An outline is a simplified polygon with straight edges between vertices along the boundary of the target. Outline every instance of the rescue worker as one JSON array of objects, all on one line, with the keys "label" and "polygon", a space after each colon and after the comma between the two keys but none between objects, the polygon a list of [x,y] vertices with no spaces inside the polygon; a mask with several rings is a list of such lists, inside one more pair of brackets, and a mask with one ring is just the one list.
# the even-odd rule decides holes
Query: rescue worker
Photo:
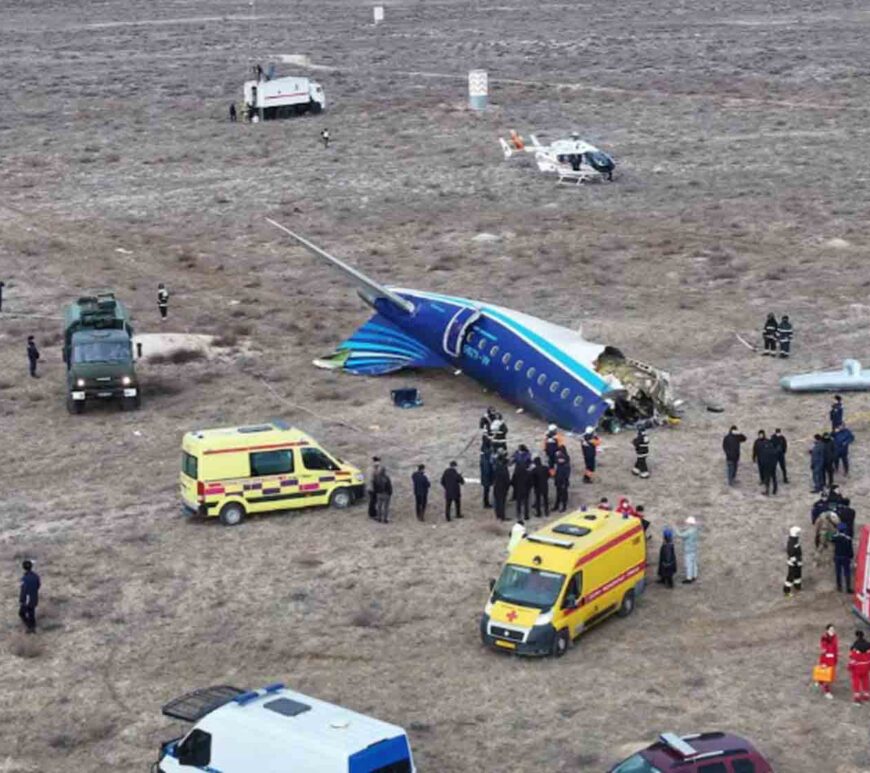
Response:
[{"label": "rescue worker", "polygon": [[229,108],[229,118],[230,122],[237,122],[237,114],[236,107],[234,102],[231,102]]},{"label": "rescue worker", "polygon": [[836,428],[844,424],[844,407],[841,395],[835,395],[832,405],[829,412],[829,417],[832,431],[836,431]]},{"label": "rescue worker", "polygon": [[800,544],[800,535],[801,531],[800,527],[794,526],[790,528],[786,547],[787,557],[787,576],[783,588],[784,596],[791,596],[794,591],[801,591],[802,575],[802,548]]},{"label": "rescue worker", "polygon": [[650,521],[645,516],[645,509],[644,505],[640,504],[634,509],[634,515],[640,519],[644,532],[645,537],[648,542],[652,540],[652,537],[649,533]]},{"label": "rescue worker", "polygon": [[22,566],[24,573],[20,582],[19,607],[19,616],[26,628],[28,634],[36,633],[36,609],[38,605],[41,582],[39,576],[33,569],[33,563],[29,560],[24,560]]},{"label": "rescue worker", "polygon": [[848,476],[849,472],[849,446],[855,440],[854,435],[845,425],[841,424],[834,432],[832,436],[835,453],[834,465],[835,471],[839,471],[840,466],[842,463],[844,476]]},{"label": "rescue worker", "polygon": [[684,569],[685,577],[682,582],[687,585],[695,582],[698,576],[698,563],[697,559],[698,547],[698,536],[697,520],[692,516],[688,516],[685,521],[685,527],[683,530],[677,529],[675,534],[683,541],[684,565]]},{"label": "rescue worker", "polygon": [[845,503],[841,502],[837,502],[833,506],[839,520],[846,528],[846,533],[852,540],[854,537],[854,525],[856,514],[854,509],[849,506],[849,501],[847,498]]},{"label": "rescue worker", "polygon": [[491,422],[490,429],[492,436],[492,444],[493,452],[497,453],[501,450],[507,451],[507,442],[508,428],[502,417],[502,413],[496,412],[494,417]]},{"label": "rescue worker", "polygon": [[40,358],[40,354],[36,345],[33,334],[27,337],[27,355],[29,363],[29,372],[31,377],[38,378],[37,369],[37,363]]},{"label": "rescue worker", "polygon": [[660,549],[658,569],[658,582],[663,584],[670,589],[674,588],[673,578],[677,570],[677,561],[675,548],[673,542],[673,531],[669,528],[665,528],[663,534],[663,543]]},{"label": "rescue worker", "polygon": [[764,325],[762,334],[763,338],[764,348],[763,355],[768,356],[775,356],[776,352],[778,329],[778,324],[775,316],[771,311],[768,315]]},{"label": "rescue worker", "polygon": [[852,594],[852,561],[854,556],[852,539],[849,535],[847,524],[840,522],[837,527],[837,532],[832,539],[834,550],[834,562],[837,591],[842,592],[845,583],[845,593]]},{"label": "rescue worker", "polygon": [[511,530],[507,549],[509,554],[518,546],[527,535],[526,527],[520,522],[514,524]]},{"label": "rescue worker", "polygon": [[553,469],[555,466],[555,459],[559,446],[563,445],[564,441],[559,435],[557,426],[554,424],[550,424],[544,439],[543,449],[546,455],[548,468]]},{"label": "rescue worker", "polygon": [[593,482],[596,467],[597,445],[595,434],[592,432],[586,432],[581,439],[581,449],[583,453],[584,461],[584,467],[583,482],[589,484]]},{"label": "rescue worker", "polygon": [[556,497],[554,507],[554,511],[565,512],[568,505],[568,491],[570,479],[570,463],[568,458],[560,449],[556,454],[554,480],[556,492]]},{"label": "rescue worker", "polygon": [[512,463],[515,465],[521,465],[528,467],[532,462],[532,457],[528,447],[524,444],[520,444],[512,457]]},{"label": "rescue worker", "polygon": [[480,476],[480,480],[482,489],[483,505],[485,509],[491,507],[489,494],[492,485],[493,471],[493,463],[492,440],[488,433],[484,428],[481,435],[481,441],[479,458]]},{"label": "rescue worker", "polygon": [[168,308],[169,293],[168,291],[163,283],[159,283],[157,295],[159,312],[161,317],[161,321],[163,321],[167,318]]},{"label": "rescue worker", "polygon": [[456,461],[451,461],[448,467],[441,476],[441,484],[444,490],[445,498],[445,518],[449,523],[451,520],[451,506],[455,505],[455,517],[459,519],[463,518],[461,511],[461,488],[465,482],[463,477],[458,470]]},{"label": "rescue worker", "polygon": [[817,683],[827,699],[832,699],[830,685],[835,681],[836,675],[836,668],[838,660],[838,640],[833,623],[826,626],[820,640],[820,652],[818,660],[818,665],[831,668],[831,678],[830,682],[817,682]]},{"label": "rescue worker", "polygon": [[529,501],[531,489],[533,482],[532,476],[527,462],[520,461],[515,464],[513,473],[511,483],[516,504],[516,517],[517,521],[529,520]]},{"label": "rescue worker", "polygon": [[729,430],[728,434],[724,437],[722,445],[726,460],[727,476],[727,482],[729,486],[735,482],[740,458],[740,444],[748,440],[745,435],[737,431],[738,429],[736,425],[732,425]]},{"label": "rescue worker", "polygon": [[778,453],[776,448],[771,441],[766,439],[761,446],[759,450],[759,467],[761,471],[762,482],[765,488],[764,495],[770,495],[772,486],[772,492],[775,496],[778,491],[777,471]]},{"label": "rescue worker", "polygon": [[502,521],[506,520],[506,509],[507,499],[510,488],[510,474],[507,463],[507,460],[504,454],[496,456],[493,473],[493,499],[496,518]]},{"label": "rescue worker", "polygon": [[767,441],[765,430],[759,430],[756,439],[753,444],[751,460],[757,464],[759,479],[762,484],[764,483],[764,478],[762,470],[760,450]]},{"label": "rescue worker", "polygon": [[851,678],[854,702],[859,703],[870,700],[870,643],[867,642],[863,631],[857,629],[855,633],[856,639],[850,648],[848,666]]},{"label": "rescue worker", "polygon": [[632,470],[633,474],[642,478],[648,478],[650,475],[647,464],[647,458],[649,454],[649,440],[643,429],[638,429],[637,435],[632,441],[636,455],[636,459],[635,464]]},{"label": "rescue worker", "polygon": [[787,440],[782,433],[780,428],[776,428],[770,440],[777,453],[777,462],[782,472],[783,483],[788,485],[787,471],[786,466]]},{"label": "rescue worker", "polygon": [[618,501],[615,510],[616,513],[621,514],[624,519],[637,514],[628,497],[621,497]]},{"label": "rescue worker", "polygon": [[425,472],[425,464],[419,464],[416,471],[412,475],[412,482],[415,500],[415,508],[416,516],[419,521],[425,521],[425,516],[429,490],[431,485],[428,477]]},{"label": "rescue worker", "polygon": [[487,435],[491,438],[492,434],[492,424],[497,415],[495,409],[491,406],[489,406],[479,422],[479,428]]},{"label": "rescue worker", "polygon": [[328,147],[330,139],[330,136],[328,128],[323,128],[320,134],[325,150]]},{"label": "rescue worker", "polygon": [[549,487],[550,471],[548,467],[544,466],[540,457],[535,457],[532,473],[533,482],[535,497],[534,503],[535,513],[535,517],[549,517]]},{"label": "rescue worker", "polygon": [[376,494],[374,490],[374,480],[378,473],[380,468],[380,457],[374,456],[372,459],[372,463],[367,477],[369,501],[368,506],[368,516],[373,519],[377,519],[377,501]]},{"label": "rescue worker", "polygon": [[793,334],[793,329],[788,315],[783,315],[777,329],[777,339],[779,346],[779,354],[780,358],[788,358],[790,355],[790,347]]},{"label": "rescue worker", "polygon": [[381,466],[373,482],[373,488],[376,498],[376,511],[377,521],[384,524],[389,523],[389,506],[392,493],[392,484],[384,466]]},{"label": "rescue worker", "polygon": [[822,435],[823,447],[824,471],[824,476],[828,486],[834,485],[834,477],[836,462],[836,448],[833,439],[830,434],[826,432]]},{"label": "rescue worker", "polygon": [[821,493],[824,487],[825,481],[825,446],[821,435],[817,434],[814,437],[814,443],[810,450],[810,456],[813,485],[812,493]]}]

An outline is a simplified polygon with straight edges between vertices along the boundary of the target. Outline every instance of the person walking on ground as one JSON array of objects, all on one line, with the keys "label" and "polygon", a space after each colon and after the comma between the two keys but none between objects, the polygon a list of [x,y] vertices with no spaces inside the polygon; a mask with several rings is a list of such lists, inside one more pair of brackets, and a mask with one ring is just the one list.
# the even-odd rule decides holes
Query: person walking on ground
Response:
[{"label": "person walking on ground", "polygon": [[516,504],[516,519],[520,522],[529,520],[529,501],[533,480],[531,471],[527,463],[523,461],[518,461],[515,465],[511,482]]},{"label": "person walking on ground", "polygon": [[549,487],[550,471],[548,467],[543,464],[540,457],[535,457],[532,475],[535,497],[534,501],[535,517],[549,517]]},{"label": "person walking on ground", "polygon": [[523,523],[518,522],[513,525],[510,534],[508,548],[509,555],[527,536],[527,532]]},{"label": "person walking on ground", "polygon": [[844,424],[844,404],[840,395],[835,395],[832,405],[829,411],[829,417],[831,425],[831,432],[835,431],[838,427]]},{"label": "person walking on ground", "polygon": [[635,464],[632,470],[633,474],[642,478],[648,478],[650,474],[648,467],[647,460],[649,453],[649,440],[643,429],[638,429],[637,436],[631,441],[635,449],[636,459]]},{"label": "person walking on ground", "polygon": [[823,445],[824,473],[824,477],[829,487],[834,485],[834,478],[836,463],[836,448],[832,436],[826,432],[822,436]]},{"label": "person walking on ground", "polygon": [[415,500],[415,510],[418,521],[425,521],[425,516],[430,485],[430,481],[425,472],[425,464],[419,464],[416,471],[412,475],[412,482]]},{"label": "person walking on ground", "polygon": [[589,484],[593,483],[596,466],[597,447],[598,443],[594,432],[586,432],[581,439],[581,449],[583,453],[584,461],[584,467],[583,482]]},{"label": "person walking on ground", "polygon": [[326,150],[329,146],[330,138],[330,134],[328,128],[323,128],[320,134],[323,145]]},{"label": "person walking on ground", "polygon": [[744,434],[739,433],[736,425],[732,425],[729,430],[728,434],[724,437],[722,445],[726,460],[727,478],[728,486],[733,485],[736,479],[740,456],[740,444],[746,442],[747,438]]},{"label": "person walking on ground", "polygon": [[556,497],[554,507],[554,511],[565,512],[568,505],[568,491],[570,479],[570,463],[566,455],[560,450],[556,454],[554,480],[556,492]]},{"label": "person walking on ground", "polygon": [[870,642],[867,642],[863,631],[857,629],[855,633],[856,639],[850,648],[848,665],[847,667],[850,673],[853,693],[853,699],[855,703],[870,701]]},{"label": "person walking on ground", "polygon": [[834,463],[835,471],[839,471],[840,465],[842,464],[844,476],[849,476],[849,446],[854,440],[854,434],[845,425],[841,424],[834,432],[832,436],[834,444],[835,456]]},{"label": "person walking on ground", "polygon": [[24,571],[20,584],[19,605],[19,616],[26,628],[27,633],[32,634],[36,632],[36,609],[38,605],[41,582],[39,576],[33,569],[33,563],[29,560],[23,560],[22,567]]},{"label": "person walking on ground", "polygon": [[837,591],[842,593],[844,584],[846,594],[852,594],[852,561],[854,556],[852,539],[848,533],[848,526],[844,523],[838,523],[837,532],[833,536],[832,540],[834,548],[834,562]]},{"label": "person walking on ground", "polygon": [[825,446],[821,435],[815,434],[813,445],[810,450],[810,457],[813,485],[812,493],[822,493],[825,483]]},{"label": "person walking on ground", "polygon": [[158,307],[161,319],[163,322],[167,317],[168,309],[169,293],[164,284],[159,282],[157,295],[158,303]]},{"label": "person walking on ground", "polygon": [[29,372],[31,377],[38,378],[37,369],[37,363],[40,358],[40,354],[35,342],[34,336],[30,335],[27,339],[27,355],[29,363]]},{"label": "person walking on ground", "polygon": [[372,459],[372,464],[369,470],[367,481],[367,489],[369,498],[368,505],[368,515],[372,520],[377,520],[377,499],[374,487],[374,481],[381,467],[381,459],[375,455]]},{"label": "person walking on ground", "polygon": [[788,315],[783,315],[780,321],[777,332],[777,339],[779,347],[779,358],[788,358],[790,355],[790,348],[793,335],[793,328]]},{"label": "person walking on ground", "polygon": [[767,441],[765,430],[759,430],[756,439],[753,444],[752,449],[752,453],[751,460],[757,464],[759,480],[763,485],[764,481],[764,476],[762,471],[761,456],[760,452],[763,446]]},{"label": "person walking on ground", "polygon": [[463,518],[461,511],[461,488],[465,482],[463,477],[457,467],[457,461],[451,461],[448,467],[442,475],[441,484],[444,490],[445,498],[445,517],[448,522],[451,521],[451,507],[455,505],[455,517],[459,519]]},{"label": "person walking on ground", "polygon": [[787,441],[780,428],[776,428],[770,439],[770,441],[776,451],[777,457],[777,462],[782,472],[783,483],[788,485],[788,481],[786,465]]},{"label": "person walking on ground", "polygon": [[484,509],[491,508],[490,497],[490,491],[493,481],[493,463],[492,440],[490,436],[486,430],[482,430],[479,460],[480,475],[480,479],[482,490],[482,505]]},{"label": "person walking on ground", "polygon": [[787,576],[783,588],[784,595],[790,597],[794,591],[800,591],[802,586],[802,548],[800,544],[800,535],[801,531],[800,527],[794,526],[790,528],[786,547],[787,559]]},{"label": "person walking on ground", "polygon": [[236,107],[234,102],[231,102],[229,108],[229,118],[230,122],[237,122],[237,112]]},{"label": "person walking on ground", "polygon": [[770,495],[772,486],[772,494],[776,495],[778,491],[777,471],[778,453],[771,440],[765,439],[759,450],[759,465],[761,472],[762,482],[765,488],[764,495]]},{"label": "person walking on ground", "polygon": [[663,534],[663,543],[660,549],[658,569],[659,582],[663,584],[668,588],[673,589],[674,585],[673,578],[677,571],[677,561],[675,548],[673,542],[673,531],[669,528],[665,528]]},{"label": "person walking on ground", "polygon": [[391,480],[388,475],[385,467],[381,466],[373,484],[376,497],[376,503],[377,521],[385,524],[389,523],[389,506],[391,498],[393,492]]},{"label": "person walking on ground", "polygon": [[682,583],[689,584],[695,582],[698,576],[698,561],[697,557],[698,549],[698,536],[697,520],[692,516],[688,516],[685,521],[685,528],[681,530],[677,528],[676,535],[683,541],[684,565],[685,578]]},{"label": "person walking on ground", "polygon": [[510,488],[510,481],[511,477],[506,458],[504,454],[499,454],[496,458],[493,473],[493,499],[496,518],[501,521],[506,520],[506,508],[508,495]]},{"label": "person walking on ground", "polygon": [[826,626],[820,640],[820,652],[818,660],[818,666],[831,668],[830,681],[826,682],[820,681],[817,683],[827,699],[833,699],[830,686],[835,681],[836,675],[836,668],[838,661],[838,639],[833,623]]},{"label": "person walking on ground", "polygon": [[764,348],[763,355],[768,356],[776,356],[777,339],[779,326],[775,316],[771,311],[768,315],[764,325],[762,333]]}]

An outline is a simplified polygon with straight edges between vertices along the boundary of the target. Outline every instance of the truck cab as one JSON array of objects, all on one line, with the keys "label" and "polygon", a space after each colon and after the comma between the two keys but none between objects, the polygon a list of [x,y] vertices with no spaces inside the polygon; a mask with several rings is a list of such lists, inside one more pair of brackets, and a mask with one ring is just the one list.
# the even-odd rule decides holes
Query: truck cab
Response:
[{"label": "truck cab", "polygon": [[246,691],[223,685],[198,690],[171,701],[163,707],[163,715],[195,724],[184,736],[161,743],[158,759],[152,766],[152,773],[180,773],[184,771],[209,770],[224,773],[286,773],[291,770],[309,773],[415,773],[413,758],[406,733],[402,728],[290,690],[278,683],[256,691]]}]

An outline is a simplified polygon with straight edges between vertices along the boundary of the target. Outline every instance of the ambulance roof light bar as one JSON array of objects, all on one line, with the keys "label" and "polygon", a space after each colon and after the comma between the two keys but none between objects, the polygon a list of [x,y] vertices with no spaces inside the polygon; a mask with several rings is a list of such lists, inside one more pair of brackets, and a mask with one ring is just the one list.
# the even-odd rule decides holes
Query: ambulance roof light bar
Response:
[{"label": "ambulance roof light bar", "polygon": [[684,759],[698,754],[697,750],[681,738],[674,733],[667,732],[660,735],[660,740]]}]

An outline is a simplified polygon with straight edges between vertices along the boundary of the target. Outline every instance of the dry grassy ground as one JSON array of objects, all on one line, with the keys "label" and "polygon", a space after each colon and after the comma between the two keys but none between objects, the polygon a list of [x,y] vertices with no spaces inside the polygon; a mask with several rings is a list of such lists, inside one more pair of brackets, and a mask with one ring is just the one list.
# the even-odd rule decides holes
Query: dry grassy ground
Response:
[{"label": "dry grassy ground", "polygon": [[[787,526],[810,523],[805,441],[827,416],[825,396],[789,397],[776,387],[778,376],[867,355],[868,88],[866,5],[848,0],[700,0],[567,3],[395,2],[377,29],[366,3],[259,1],[253,26],[246,3],[196,1],[20,4],[1,1],[0,43],[8,87],[0,120],[0,278],[7,282],[4,310],[45,316],[0,318],[0,525],[5,612],[0,627],[0,770],[145,770],[160,740],[179,730],[158,713],[161,703],[191,688],[222,682],[253,688],[275,680],[408,727],[420,771],[598,771],[663,730],[729,729],[753,737],[781,773],[867,772],[869,707],[852,707],[843,675],[829,704],[807,684],[822,626],[833,620],[847,641],[853,624],[845,600],[832,591],[832,571],[809,572],[805,594],[787,602],[781,595]],[[407,477],[421,459],[436,473],[464,447],[491,395],[445,372],[366,380],[314,370],[309,363],[368,317],[350,288],[263,224],[266,215],[282,220],[386,281],[500,302],[569,325],[672,371],[690,410],[681,429],[654,433],[651,480],[632,480],[628,436],[607,437],[600,484],[573,490],[573,501],[628,492],[651,511],[656,529],[695,513],[703,525],[700,583],[669,592],[653,586],[631,619],[608,621],[559,662],[513,660],[481,649],[476,630],[488,579],[498,572],[507,538],[469,490],[465,522],[417,524],[410,512]],[[373,526],[362,509],[258,518],[235,530],[181,519],[176,489],[180,437],[190,428],[256,421],[286,417],[362,466],[374,451],[383,454],[396,482],[395,526]],[[86,287],[110,286],[131,303],[142,332],[157,331],[156,282],[174,291],[167,330],[225,336],[221,359],[142,365],[145,405],[136,415],[100,410],[72,419],[64,410],[57,315],[61,304]],[[324,115],[253,127],[224,121],[250,62],[249,28],[257,60],[309,53],[331,104]],[[575,128],[620,161],[618,183],[563,191],[522,165],[504,165],[494,139],[513,127],[554,137]],[[760,497],[748,463],[735,490],[725,489],[719,439],[732,421],[749,432],[780,425],[791,440],[792,483],[776,500]],[[753,332],[769,309],[793,315],[796,359],[787,365],[755,358],[734,340],[733,331]],[[20,557],[35,556],[44,582],[41,634],[27,639],[18,630],[14,597]],[[464,74],[474,66],[490,70],[492,108],[483,116],[466,111]],[[861,425],[848,489],[862,519],[870,487]],[[401,383],[421,386],[427,405],[407,413],[388,406],[389,389]],[[32,330],[43,346],[43,378],[28,380],[23,343]],[[543,425],[529,417],[511,417],[512,441],[537,441]],[[864,395],[847,400],[852,417],[870,405]],[[325,125],[335,140],[327,152],[316,141]],[[721,401],[725,414],[705,413],[703,400]],[[473,449],[459,460],[473,473]]]}]

